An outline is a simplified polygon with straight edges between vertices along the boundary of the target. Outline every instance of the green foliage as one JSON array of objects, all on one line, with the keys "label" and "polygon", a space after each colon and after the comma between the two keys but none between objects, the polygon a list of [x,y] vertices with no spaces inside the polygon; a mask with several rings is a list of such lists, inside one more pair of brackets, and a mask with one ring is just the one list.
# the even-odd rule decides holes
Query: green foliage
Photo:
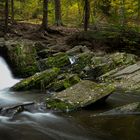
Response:
[{"label": "green foliage", "polygon": [[[117,24],[121,24],[122,22],[127,25],[130,25],[135,26],[139,24],[138,22],[140,19],[140,1],[138,0],[94,0],[92,1],[90,0],[91,9],[90,24],[107,23]],[[41,23],[42,19],[43,7],[43,0],[14,0],[14,4],[15,18],[17,20],[27,21],[33,23]],[[69,26],[81,26],[83,23],[84,17],[84,0],[61,0],[61,7],[63,24]],[[55,23],[55,11],[54,0],[50,0],[49,2],[48,13],[48,20],[51,25]],[[1,12],[4,10],[4,0],[0,0],[0,17],[3,17],[4,13],[5,12]]]}]

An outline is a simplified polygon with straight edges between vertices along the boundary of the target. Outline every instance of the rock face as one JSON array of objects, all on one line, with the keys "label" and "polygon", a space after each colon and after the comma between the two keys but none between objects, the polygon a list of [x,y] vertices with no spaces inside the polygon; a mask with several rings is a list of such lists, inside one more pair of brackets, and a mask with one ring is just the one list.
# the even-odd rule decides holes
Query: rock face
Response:
[{"label": "rock face", "polygon": [[94,82],[86,80],[84,80],[70,88],[67,89],[63,91],[53,95],[52,96],[51,98],[47,98],[47,104],[46,102],[48,108],[52,108],[53,109],[65,111],[70,110],[74,110],[80,108],[85,107],[107,97],[113,92],[115,88],[110,84],[111,85],[98,84]]}]

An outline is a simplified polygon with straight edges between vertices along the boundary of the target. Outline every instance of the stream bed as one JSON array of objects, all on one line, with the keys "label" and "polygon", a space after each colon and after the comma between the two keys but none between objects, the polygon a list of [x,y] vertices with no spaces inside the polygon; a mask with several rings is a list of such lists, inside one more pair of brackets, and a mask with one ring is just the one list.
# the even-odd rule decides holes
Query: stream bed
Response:
[{"label": "stream bed", "polygon": [[0,82],[1,86],[0,87],[0,108],[7,107],[20,103],[27,102],[35,102],[39,106],[36,108],[32,108],[31,110],[22,112],[14,116],[6,116],[0,115],[0,140],[140,140],[140,119],[139,115],[108,115],[100,116],[97,114],[128,103],[140,101],[140,95],[137,93],[131,93],[127,94],[115,93],[110,96],[104,105],[91,107],[90,109],[86,109],[80,110],[76,112],[66,113],[55,112],[50,110],[44,110],[42,102],[45,98],[46,94],[41,94],[36,91],[20,92],[13,92],[8,89],[13,85],[20,80],[14,79],[5,61],[0,57]]}]

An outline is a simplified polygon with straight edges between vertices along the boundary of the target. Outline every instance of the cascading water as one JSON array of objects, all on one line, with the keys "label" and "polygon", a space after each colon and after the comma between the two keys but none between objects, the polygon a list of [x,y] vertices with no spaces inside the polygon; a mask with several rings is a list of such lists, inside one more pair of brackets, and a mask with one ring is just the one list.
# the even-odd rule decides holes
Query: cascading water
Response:
[{"label": "cascading water", "polygon": [[71,64],[71,65],[75,63],[76,61],[76,57],[74,56],[69,56],[69,60]]},{"label": "cascading water", "polygon": [[1,57],[0,58],[0,90],[2,90],[6,88],[8,88],[12,86],[18,82],[20,81],[18,79],[14,79],[10,70],[9,69],[9,68],[5,60]]}]

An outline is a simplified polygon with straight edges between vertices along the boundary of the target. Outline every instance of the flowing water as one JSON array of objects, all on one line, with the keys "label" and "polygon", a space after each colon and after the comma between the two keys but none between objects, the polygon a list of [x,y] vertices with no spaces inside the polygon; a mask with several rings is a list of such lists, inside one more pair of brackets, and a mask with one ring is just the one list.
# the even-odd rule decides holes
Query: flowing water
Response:
[{"label": "flowing water", "polygon": [[[121,105],[137,101],[140,101],[140,95],[136,93],[127,94],[123,94],[115,93],[108,98],[106,104],[99,106],[94,107],[89,110],[82,110],[77,112],[67,113],[61,113],[49,111],[45,111],[41,108],[33,109],[29,111],[25,111],[14,116],[15,117],[9,116],[0,116],[0,140],[140,140],[140,115],[120,115],[114,116],[116,115],[110,116],[95,116],[94,114],[108,110]],[[38,93],[37,91],[23,92],[10,92],[9,88],[20,80],[14,79],[5,61],[0,57],[0,107],[8,107],[20,103],[26,102],[33,101],[39,104],[44,98],[45,94]]]}]

